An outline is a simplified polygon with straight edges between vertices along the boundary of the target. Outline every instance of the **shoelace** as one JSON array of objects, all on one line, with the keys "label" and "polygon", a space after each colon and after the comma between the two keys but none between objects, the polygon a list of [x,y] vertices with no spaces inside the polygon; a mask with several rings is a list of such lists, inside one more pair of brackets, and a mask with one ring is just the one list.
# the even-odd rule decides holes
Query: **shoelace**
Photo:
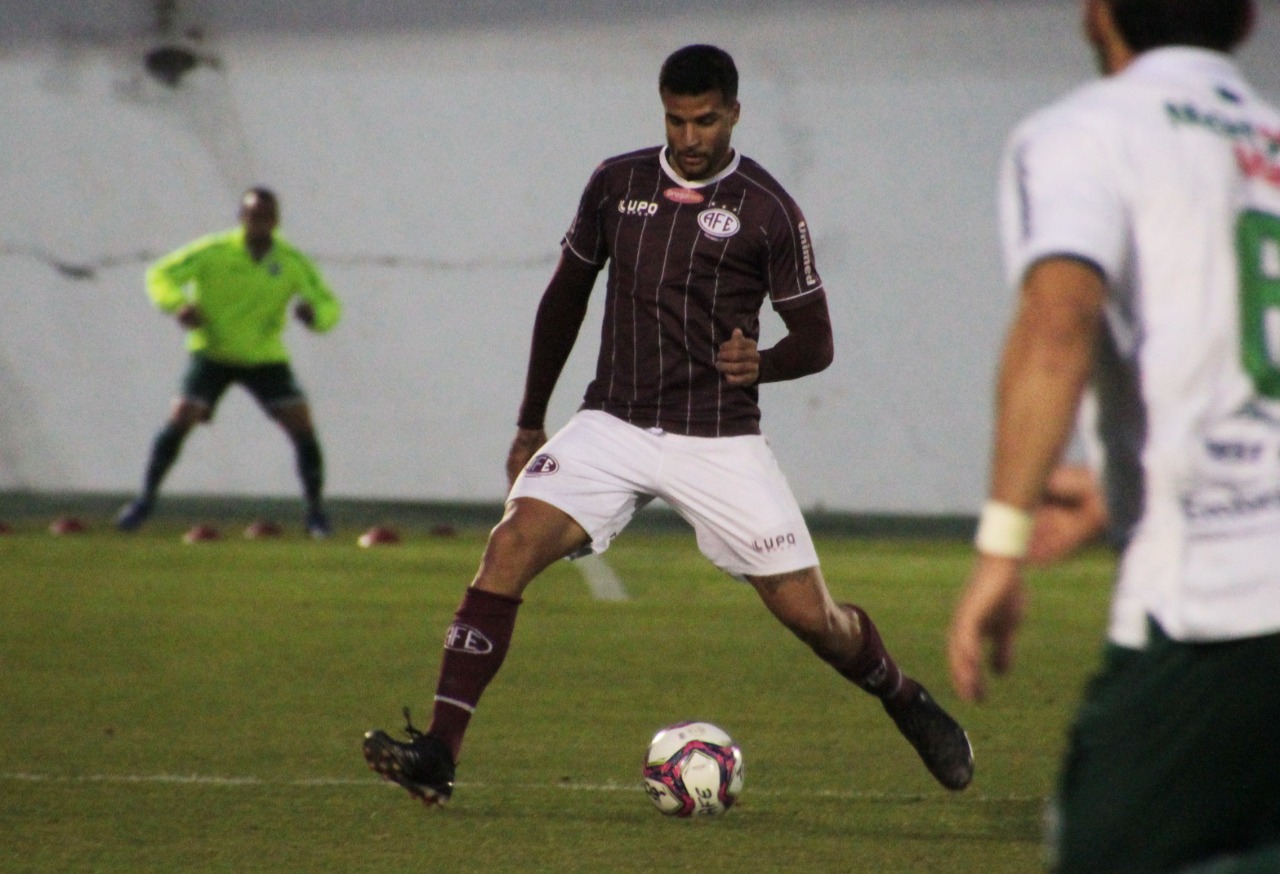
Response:
[{"label": "shoelace", "polygon": [[403,709],[403,713],[406,722],[405,731],[412,741],[416,741],[420,738],[425,736],[424,733],[417,729],[412,723],[410,715],[410,708],[406,705]]}]

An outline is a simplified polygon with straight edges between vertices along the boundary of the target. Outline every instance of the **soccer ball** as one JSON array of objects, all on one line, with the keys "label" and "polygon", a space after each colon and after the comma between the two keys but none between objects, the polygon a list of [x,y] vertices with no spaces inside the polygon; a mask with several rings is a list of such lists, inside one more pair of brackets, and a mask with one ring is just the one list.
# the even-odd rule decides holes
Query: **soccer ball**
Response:
[{"label": "soccer ball", "polygon": [[685,818],[697,815],[720,815],[733,805],[743,786],[744,766],[741,749],[725,731],[707,722],[686,721],[668,726],[658,731],[649,745],[643,772],[646,790],[653,804],[665,815]]}]

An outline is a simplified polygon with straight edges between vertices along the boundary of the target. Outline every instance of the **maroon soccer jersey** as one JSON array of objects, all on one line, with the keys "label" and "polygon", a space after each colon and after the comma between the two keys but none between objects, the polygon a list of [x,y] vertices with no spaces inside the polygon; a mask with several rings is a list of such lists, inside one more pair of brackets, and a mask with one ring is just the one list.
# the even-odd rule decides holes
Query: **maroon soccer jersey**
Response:
[{"label": "maroon soccer jersey", "polygon": [[694,183],[683,180],[669,164],[660,146],[608,159],[598,167],[583,193],[577,214],[563,240],[565,249],[593,266],[608,266],[607,293],[597,374],[586,390],[582,408],[606,411],[640,427],[658,427],[677,434],[712,437],[759,434],[758,390],[728,386],[715,366],[718,348],[738,327],[750,338],[759,339],[759,312],[767,296],[777,311],[811,302],[825,293],[815,266],[807,225],[799,208],[779,183],[753,159],[736,154],[728,167],[711,180]]}]

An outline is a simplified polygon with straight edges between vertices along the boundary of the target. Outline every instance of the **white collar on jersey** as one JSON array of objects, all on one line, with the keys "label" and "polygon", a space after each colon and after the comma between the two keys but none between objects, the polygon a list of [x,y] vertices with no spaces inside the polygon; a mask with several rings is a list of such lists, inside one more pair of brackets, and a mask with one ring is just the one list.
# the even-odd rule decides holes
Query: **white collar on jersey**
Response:
[{"label": "white collar on jersey", "polygon": [[1134,60],[1120,75],[1126,77],[1153,80],[1185,79],[1189,76],[1239,80],[1240,74],[1238,66],[1230,55],[1212,50],[1188,46],[1165,46],[1146,51],[1138,55]]},{"label": "white collar on jersey", "polygon": [[682,187],[690,189],[697,189],[718,182],[736,171],[740,163],[741,155],[735,150],[727,166],[714,176],[708,179],[693,181],[684,179],[679,173],[669,162],[666,155],[667,147],[662,147],[659,153],[660,167],[674,181]]}]

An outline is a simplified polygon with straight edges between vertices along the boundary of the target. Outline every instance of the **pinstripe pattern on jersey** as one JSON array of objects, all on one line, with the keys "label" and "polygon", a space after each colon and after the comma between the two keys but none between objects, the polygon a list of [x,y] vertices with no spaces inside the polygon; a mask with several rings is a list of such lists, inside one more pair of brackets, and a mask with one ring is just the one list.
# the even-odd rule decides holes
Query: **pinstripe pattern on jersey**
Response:
[{"label": "pinstripe pattern on jersey", "polygon": [[681,179],[666,161],[658,146],[607,159],[594,172],[563,242],[565,249],[591,265],[608,266],[607,294],[596,375],[586,392],[582,408],[604,410],[635,425],[695,436],[728,436],[759,433],[758,390],[727,386],[714,366],[717,350],[736,328],[758,340],[760,309],[767,298],[776,310],[798,305],[825,293],[816,269],[803,214],[781,185],[754,160],[738,154],[718,176],[695,184]]}]

